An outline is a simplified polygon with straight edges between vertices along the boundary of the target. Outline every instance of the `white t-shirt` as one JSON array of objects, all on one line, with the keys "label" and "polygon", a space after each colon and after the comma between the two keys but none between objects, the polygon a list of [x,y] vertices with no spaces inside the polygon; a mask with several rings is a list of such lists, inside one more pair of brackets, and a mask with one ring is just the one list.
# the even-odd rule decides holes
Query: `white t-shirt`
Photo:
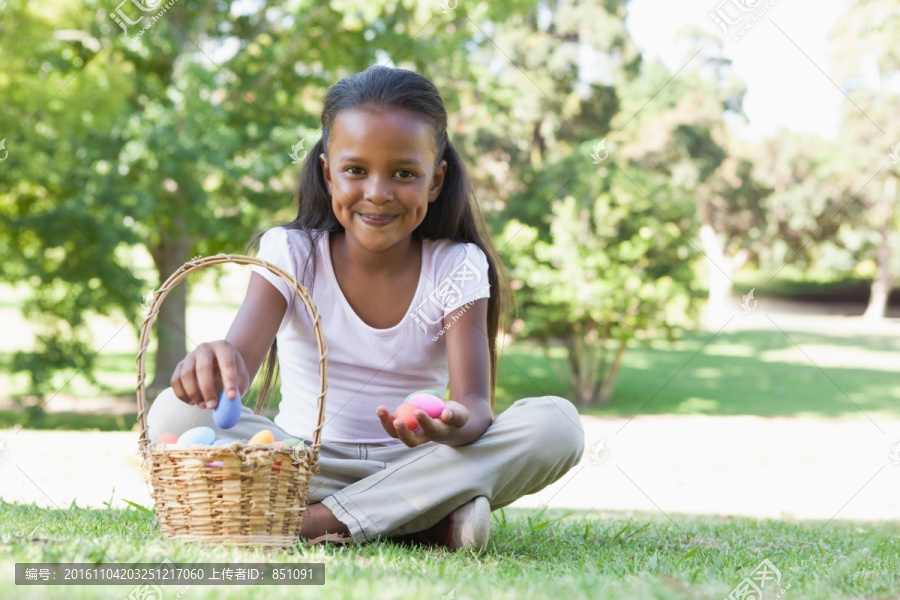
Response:
[{"label": "white t-shirt", "polygon": [[[320,314],[322,331],[326,346],[328,384],[322,442],[401,444],[385,432],[374,410],[382,403],[392,411],[412,392],[431,388],[443,393],[449,383],[444,318],[470,302],[489,297],[488,264],[483,251],[475,244],[438,240],[423,240],[421,273],[415,296],[402,321],[389,329],[375,329],[362,321],[351,307],[339,287],[331,261],[328,232],[321,232],[317,246],[317,270],[311,296]],[[285,281],[262,267],[254,266],[252,271],[260,274],[276,287],[287,300],[288,307],[277,334],[282,399],[274,422],[285,431],[295,436],[311,439],[317,416],[316,400],[319,392],[318,349],[307,309]],[[303,279],[309,247],[305,232],[275,227],[261,237],[258,257],[292,274],[307,289],[311,288],[309,278]]]}]

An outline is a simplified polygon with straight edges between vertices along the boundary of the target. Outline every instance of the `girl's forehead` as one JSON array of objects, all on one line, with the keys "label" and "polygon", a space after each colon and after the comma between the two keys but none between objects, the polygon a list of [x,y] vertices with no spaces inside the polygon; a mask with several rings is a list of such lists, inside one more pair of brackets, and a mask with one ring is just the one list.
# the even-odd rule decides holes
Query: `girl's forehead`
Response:
[{"label": "girl's forehead", "polygon": [[407,144],[416,145],[424,144],[428,148],[433,146],[433,131],[431,125],[421,116],[409,110],[398,107],[368,107],[349,109],[340,112],[334,119],[331,134],[332,142],[340,144],[356,144],[368,141],[383,143],[389,140],[393,142],[403,141]]}]

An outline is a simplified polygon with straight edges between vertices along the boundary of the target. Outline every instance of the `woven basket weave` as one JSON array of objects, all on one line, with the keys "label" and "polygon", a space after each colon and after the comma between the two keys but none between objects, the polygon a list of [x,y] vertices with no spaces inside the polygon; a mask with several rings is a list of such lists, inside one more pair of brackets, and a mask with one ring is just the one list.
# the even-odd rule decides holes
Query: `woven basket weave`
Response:
[{"label": "woven basket weave", "polygon": [[[327,387],[326,350],[318,312],[307,292],[289,273],[255,257],[220,254],[190,261],[169,277],[154,296],[142,325],[137,364],[138,378],[137,385],[138,415],[141,431],[139,446],[144,468],[147,473],[161,531],[170,538],[214,544],[227,544],[241,546],[261,546],[272,549],[289,547],[297,542],[307,506],[309,477],[318,471],[318,459]],[[312,445],[292,448],[234,442],[228,446],[192,446],[180,448],[151,444],[147,432],[148,405],[145,390],[145,357],[151,326],[166,295],[192,271],[224,263],[259,265],[287,281],[307,308],[312,320],[319,353],[320,392],[318,396],[318,424],[314,431]],[[259,415],[264,401],[261,397],[253,411]],[[207,466],[211,461],[223,461],[223,467]]]}]

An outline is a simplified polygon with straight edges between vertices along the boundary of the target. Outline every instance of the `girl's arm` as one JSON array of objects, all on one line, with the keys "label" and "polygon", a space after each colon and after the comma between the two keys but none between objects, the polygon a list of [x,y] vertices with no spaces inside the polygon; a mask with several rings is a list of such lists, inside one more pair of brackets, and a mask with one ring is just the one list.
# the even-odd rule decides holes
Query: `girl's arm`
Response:
[{"label": "girl's arm", "polygon": [[452,446],[466,445],[481,437],[493,420],[489,397],[490,362],[487,335],[487,299],[480,299],[467,309],[463,308],[447,318],[453,323],[445,332],[449,371],[451,399],[439,418],[432,419],[423,411],[415,411],[423,433],[418,434],[410,430],[401,419],[392,419],[388,408],[380,405],[376,412],[385,430],[393,437],[401,439],[406,445],[412,447],[431,441]]},{"label": "girl's arm", "polygon": [[225,339],[201,344],[177,365],[170,382],[177,397],[186,403],[211,408],[216,407],[219,390],[225,389],[228,398],[234,398],[238,392],[245,394],[264,360],[267,352],[271,346],[287,308],[287,302],[276,288],[257,273],[252,273],[247,293]]},{"label": "girl's arm", "polygon": [[458,310],[450,319],[457,318],[445,332],[450,384],[450,399],[462,405],[468,413],[468,419],[464,425],[436,442],[454,446],[469,444],[482,436],[493,420],[490,404],[490,359],[487,335],[487,321],[488,299],[484,298],[475,302],[472,306]]}]

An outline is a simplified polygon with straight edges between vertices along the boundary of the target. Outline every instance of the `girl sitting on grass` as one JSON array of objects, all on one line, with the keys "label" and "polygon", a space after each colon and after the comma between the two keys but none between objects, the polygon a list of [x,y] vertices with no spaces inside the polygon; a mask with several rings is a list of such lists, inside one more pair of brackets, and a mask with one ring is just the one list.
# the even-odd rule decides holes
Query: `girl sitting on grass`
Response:
[{"label": "girl sitting on grass", "polygon": [[[297,219],[261,236],[258,257],[291,273],[312,293],[328,348],[328,391],[318,473],[311,476],[308,508],[301,535],[311,542],[365,543],[380,537],[419,541],[428,545],[485,550],[492,512],[555,482],[581,459],[585,438],[575,406],[563,398],[546,396],[520,399],[498,417],[493,414],[497,368],[496,341],[504,295],[500,285],[501,268],[464,166],[447,133],[447,112],[438,90],[427,78],[407,70],[374,66],[340,81],[328,89],[321,118],[322,135],[302,167],[297,193]],[[176,367],[170,386],[151,404],[147,430],[152,443],[163,432],[179,433],[200,425],[213,428],[220,439],[246,440],[261,429],[271,429],[277,441],[297,436],[311,445],[317,412],[319,357],[310,316],[287,283],[264,268],[254,267],[245,299],[225,339],[201,344]],[[280,410],[272,421],[245,406],[237,427],[221,431],[211,419],[221,389],[231,398],[246,392],[269,352],[262,394],[268,389],[277,363],[282,378]],[[412,392],[428,388],[444,392],[449,382],[448,406],[437,419],[417,410],[415,431],[390,413]]]}]

